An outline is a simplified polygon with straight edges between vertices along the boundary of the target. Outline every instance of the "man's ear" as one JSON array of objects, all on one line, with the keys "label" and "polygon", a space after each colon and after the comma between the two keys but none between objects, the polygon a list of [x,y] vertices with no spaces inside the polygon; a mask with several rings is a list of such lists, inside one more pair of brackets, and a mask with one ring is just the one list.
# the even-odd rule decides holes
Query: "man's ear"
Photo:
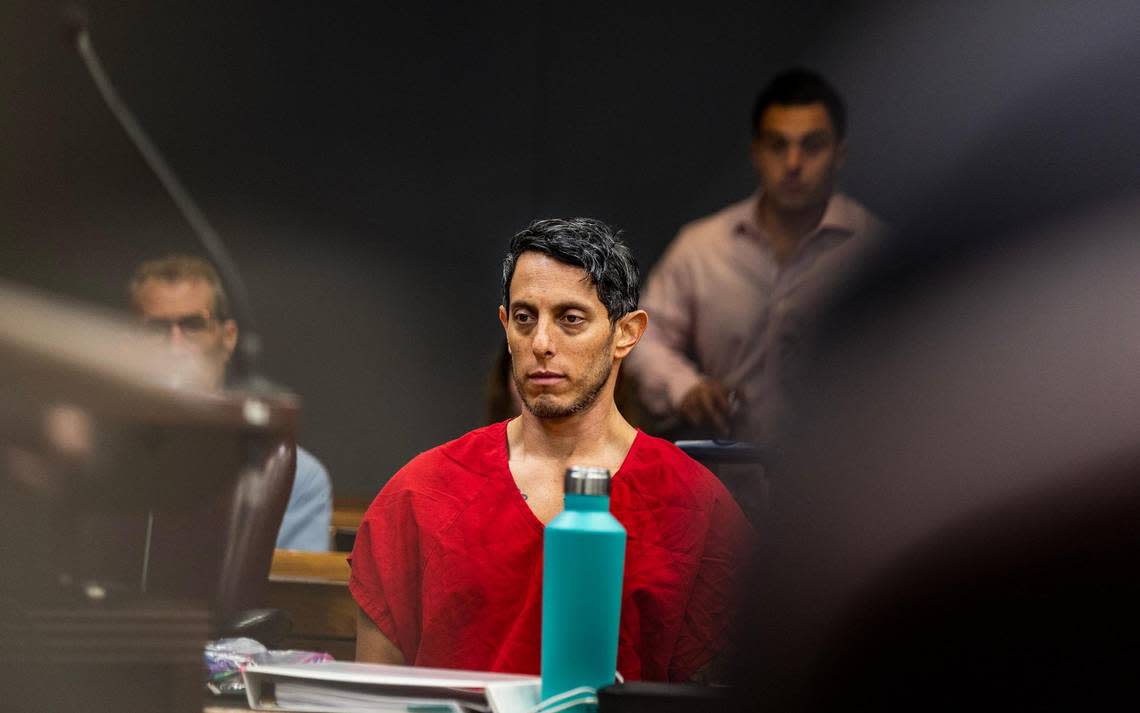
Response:
[{"label": "man's ear", "polygon": [[238,328],[234,319],[227,319],[222,324],[222,330],[223,344],[225,348],[227,362],[231,356],[236,346],[238,336]]},{"label": "man's ear", "polygon": [[648,323],[648,314],[643,310],[637,310],[627,314],[619,319],[615,327],[614,357],[620,359],[626,357],[643,335]]},{"label": "man's ear", "polygon": [[[508,315],[505,306],[501,305],[499,307],[499,319],[505,334],[508,330]],[[505,341],[508,355],[512,354],[511,349],[509,339]]]}]

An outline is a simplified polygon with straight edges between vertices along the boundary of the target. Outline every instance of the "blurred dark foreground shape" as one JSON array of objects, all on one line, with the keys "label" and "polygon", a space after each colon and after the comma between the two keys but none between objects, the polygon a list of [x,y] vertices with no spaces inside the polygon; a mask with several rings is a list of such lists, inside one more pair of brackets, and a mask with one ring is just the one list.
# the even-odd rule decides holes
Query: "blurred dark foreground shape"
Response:
[{"label": "blurred dark foreground shape", "polygon": [[5,711],[201,711],[203,684],[203,645],[234,617],[258,602],[292,481],[297,404],[291,397],[213,393],[201,387],[200,365],[190,360],[177,368],[128,325],[94,311],[0,284],[0,476],[0,687]]},{"label": "blurred dark foreground shape", "polygon": [[[915,198],[905,215],[894,215],[895,239],[832,306],[817,332],[811,359],[797,376],[782,468],[770,482],[771,508],[761,534],[765,546],[740,632],[739,702],[745,711],[1105,710],[1136,699],[1136,642],[1140,641],[1140,316],[1140,88],[1133,68],[1140,65],[1140,6],[1111,3],[1105,8],[1042,3],[1017,14],[1009,26],[985,23],[999,12],[962,11],[964,27],[939,27],[958,55],[953,63],[924,65],[924,83],[867,100],[898,107],[891,97],[915,90],[930,98],[963,82],[971,88],[969,105],[947,103],[945,115],[970,114],[969,124],[918,124],[894,145],[911,147],[907,175],[883,175]],[[922,164],[924,145],[956,154],[937,166]],[[1088,31],[1078,43],[1060,44],[1050,38],[1074,36],[1075,25]],[[932,31],[913,16],[910,34],[928,39]],[[906,176],[941,179],[919,187]],[[999,74],[980,71],[987,61],[998,65]]]}]

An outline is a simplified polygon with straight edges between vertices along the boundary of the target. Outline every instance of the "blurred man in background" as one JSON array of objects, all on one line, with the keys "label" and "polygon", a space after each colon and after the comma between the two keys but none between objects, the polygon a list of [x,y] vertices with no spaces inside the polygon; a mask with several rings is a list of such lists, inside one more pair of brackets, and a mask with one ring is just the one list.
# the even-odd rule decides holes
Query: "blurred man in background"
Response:
[{"label": "blurred man in background", "polygon": [[[226,366],[237,343],[238,325],[229,315],[228,302],[220,278],[214,267],[204,260],[193,256],[174,255],[143,263],[137,268],[129,286],[132,305],[144,325],[153,330],[155,337],[166,341],[174,358],[181,354],[200,354],[209,367],[207,388],[220,390],[224,387]],[[278,548],[314,551],[328,551],[332,500],[330,479],[323,465],[299,445],[296,449],[296,468],[292,490],[276,543]]]},{"label": "blurred man in background", "polygon": [[728,436],[734,432],[764,437],[771,433],[770,421],[779,414],[781,364],[790,357],[799,331],[839,274],[880,230],[880,222],[856,201],[835,192],[835,180],[846,154],[846,111],[841,97],[820,75],[797,68],[776,76],[757,98],[753,110],[751,155],[761,189],[749,198],[683,227],[648,279],[643,304],[652,318],[640,349],[629,359],[645,408],[659,421],[658,430],[675,435]]}]

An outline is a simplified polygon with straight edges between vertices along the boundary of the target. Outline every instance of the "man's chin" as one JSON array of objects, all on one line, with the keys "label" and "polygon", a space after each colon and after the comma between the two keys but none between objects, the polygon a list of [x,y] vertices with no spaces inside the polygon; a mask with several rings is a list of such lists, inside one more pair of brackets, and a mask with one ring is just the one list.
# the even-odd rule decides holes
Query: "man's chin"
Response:
[{"label": "man's chin", "polygon": [[773,203],[779,212],[788,213],[799,213],[817,207],[819,201],[812,196],[799,193],[788,195],[779,195],[774,197]]},{"label": "man's chin", "polygon": [[538,397],[524,401],[524,405],[531,414],[542,420],[556,420],[568,418],[588,410],[594,401],[587,402],[583,401],[572,402],[548,395],[543,395]]},{"label": "man's chin", "polygon": [[548,395],[543,395],[530,399],[525,399],[524,404],[526,408],[531,414],[540,419],[548,420],[564,418],[572,414],[571,405]]}]

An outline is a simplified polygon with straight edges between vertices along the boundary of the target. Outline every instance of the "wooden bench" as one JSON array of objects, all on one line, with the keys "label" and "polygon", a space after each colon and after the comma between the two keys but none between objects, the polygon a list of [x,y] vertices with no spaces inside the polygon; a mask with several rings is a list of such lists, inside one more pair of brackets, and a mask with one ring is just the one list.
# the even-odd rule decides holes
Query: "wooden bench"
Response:
[{"label": "wooden bench", "polygon": [[365,512],[372,500],[366,499],[336,496],[334,500],[331,522],[331,536],[334,550],[345,552],[350,552],[354,542],[355,536]]},{"label": "wooden bench", "polygon": [[280,646],[286,648],[328,652],[338,660],[349,661],[354,660],[356,605],[347,588],[350,571],[343,552],[308,552],[277,549],[274,553],[265,598],[267,606],[286,610],[293,622],[292,632]]}]

